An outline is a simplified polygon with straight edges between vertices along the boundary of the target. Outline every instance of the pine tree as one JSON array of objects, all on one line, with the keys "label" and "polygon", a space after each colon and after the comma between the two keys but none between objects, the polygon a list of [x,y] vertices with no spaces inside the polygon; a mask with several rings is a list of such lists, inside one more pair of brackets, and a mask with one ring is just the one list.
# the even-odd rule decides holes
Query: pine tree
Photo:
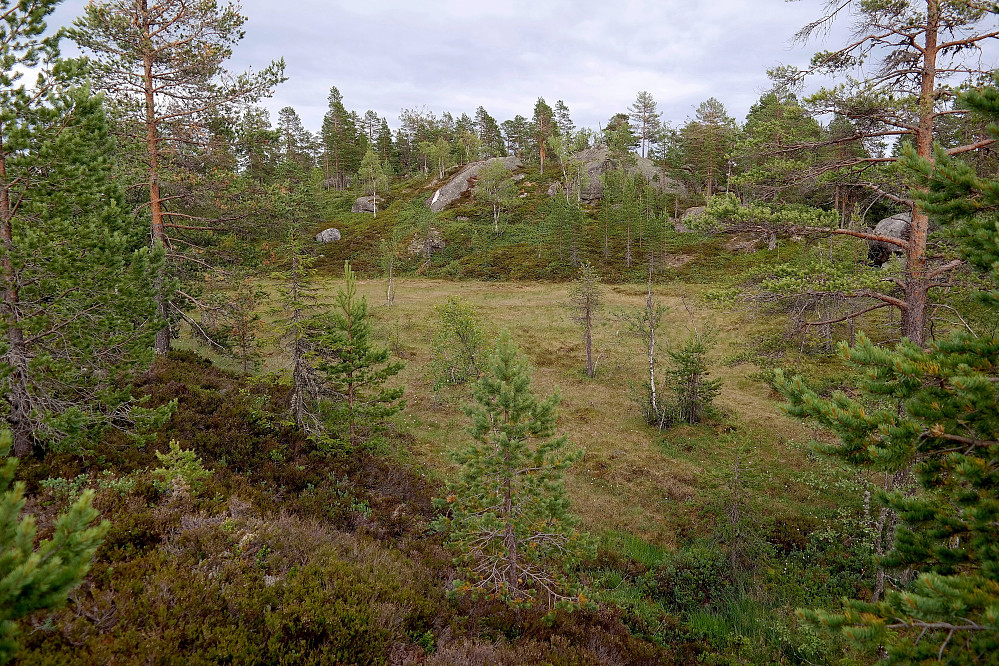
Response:
[{"label": "pine tree", "polygon": [[668,349],[667,353],[671,361],[671,366],[665,373],[665,385],[671,387],[674,395],[674,403],[665,408],[667,415],[660,423],[660,428],[678,423],[694,424],[702,421],[712,413],[714,399],[720,391],[721,379],[708,379],[709,371],[707,357],[712,337],[711,335],[693,330],[687,341],[680,346]]},{"label": "pine tree", "polygon": [[506,149],[507,153],[515,155],[520,159],[524,159],[524,150],[529,146],[530,132],[530,122],[523,116],[518,114],[514,119],[505,121],[501,124],[501,128],[506,144]]},{"label": "pine tree", "polygon": [[302,170],[307,172],[315,166],[316,141],[311,133],[305,129],[301,119],[293,107],[288,106],[281,109],[278,116],[278,127],[280,134],[280,150],[285,161],[294,163]]},{"label": "pine tree", "polygon": [[570,110],[562,99],[556,101],[554,110],[555,116],[556,133],[562,137],[568,143],[573,140],[575,132],[575,125],[572,120]]},{"label": "pine tree", "polygon": [[25,504],[25,483],[14,481],[18,458],[8,458],[12,440],[9,430],[0,433],[0,664],[10,663],[17,650],[18,620],[36,611],[57,607],[65,603],[69,592],[81,582],[90,568],[93,556],[111,525],[106,521],[95,524],[99,514],[91,505],[94,495],[92,490],[85,491],[71,507],[57,518],[52,538],[36,543],[36,528],[33,516],[21,517]]},{"label": "pine tree", "polygon": [[539,157],[541,175],[543,175],[548,146],[547,141],[557,130],[553,111],[543,98],[538,98],[534,108],[534,112],[531,125],[532,138]]},{"label": "pine tree", "polygon": [[595,377],[596,367],[592,352],[592,333],[594,316],[601,306],[602,296],[598,275],[589,263],[583,263],[579,270],[579,274],[570,290],[570,304],[573,320],[582,325],[583,329],[583,337],[586,353],[586,375],[591,378]]},{"label": "pine tree", "polygon": [[[223,68],[235,44],[244,36],[241,27],[245,20],[233,3],[220,8],[216,2],[176,0],[110,0],[88,2],[70,34],[88,56],[96,89],[104,93],[120,121],[120,132],[129,142],[142,142],[144,173],[133,183],[148,189],[148,207],[153,248],[170,248],[169,257],[183,259],[183,244],[171,242],[171,237],[189,231],[213,230],[213,219],[170,208],[168,203],[183,198],[168,187],[185,188],[198,175],[186,165],[191,152],[207,150],[213,127],[239,103],[253,102],[269,94],[277,83],[283,81],[284,61],[274,62],[257,73],[232,76]],[[165,267],[155,278],[160,319],[167,322],[175,313]],[[165,354],[170,347],[170,331],[167,326],[158,332],[155,343],[156,353]]]},{"label": "pine tree", "polygon": [[641,156],[646,157],[648,149],[657,135],[660,122],[660,115],[657,111],[657,104],[652,95],[647,91],[640,91],[637,95],[634,103],[629,108],[633,131],[639,142]]},{"label": "pine tree", "polygon": [[278,181],[269,198],[273,207],[273,217],[281,222],[287,230],[285,241],[275,249],[272,260],[283,268],[272,274],[278,291],[277,306],[271,310],[277,316],[274,323],[279,343],[291,363],[291,380],[289,403],[297,427],[314,439],[320,438],[325,429],[317,405],[329,395],[314,368],[313,343],[318,325],[318,288],[315,283],[315,258],[306,250],[303,229],[318,223],[317,212],[318,184],[294,163],[285,161],[280,164]]},{"label": "pine tree", "polygon": [[[799,612],[809,623],[842,631],[857,646],[887,651],[887,663],[930,663],[964,664],[993,662],[999,645],[999,543],[996,525],[999,478],[999,337],[958,331],[923,348],[907,339],[892,349],[882,349],[861,336],[853,350],[843,345],[842,354],[862,372],[861,400],[837,394],[825,400],[804,387],[802,380],[778,377],[778,386],[788,399],[791,414],[811,417],[836,432],[842,443],[821,447],[822,451],[870,469],[892,474],[911,470],[921,489],[913,494],[892,489],[879,495],[879,503],[898,516],[899,524],[893,535],[893,550],[880,559],[883,567],[913,569],[919,576],[904,589],[890,589],[875,602],[846,601],[843,613],[808,610]],[[916,177],[918,206],[955,226],[963,254],[974,267],[991,273],[993,290],[979,295],[986,307],[999,308],[999,221],[999,181],[977,176],[970,164],[950,158],[941,147],[936,151],[935,165],[909,146],[903,162]],[[961,96],[970,107],[999,120],[999,91],[992,89]]]},{"label": "pine tree", "polygon": [[[999,36],[995,29],[995,6],[966,0],[908,0],[865,2],[851,1],[826,4],[824,14],[801,29],[795,38],[800,41],[827,34],[838,19],[851,24],[846,45],[816,53],[806,71],[786,66],[773,72],[789,86],[799,85],[803,77],[814,74],[845,79],[803,100],[814,116],[834,115],[851,120],[854,132],[846,136],[830,135],[817,142],[798,144],[806,152],[849,146],[853,149],[842,158],[831,157],[816,164],[815,172],[841,171],[843,181],[912,208],[908,240],[877,238],[870,232],[850,231],[867,240],[888,243],[905,251],[906,265],[901,281],[901,298],[887,291],[870,289],[867,297],[900,310],[901,335],[918,344],[924,343],[931,291],[942,283],[939,278],[950,270],[934,262],[927,250],[929,219],[902,181],[886,189],[878,176],[884,172],[877,167],[896,161],[895,157],[868,153],[864,144],[887,141],[911,142],[921,158],[931,160],[934,142],[941,139],[935,125],[965,111],[953,103],[955,92],[966,86],[978,85],[986,73],[977,54],[991,46]],[[945,147],[949,155],[964,154],[993,144],[992,137]]]},{"label": "pine tree", "polygon": [[348,187],[348,175],[356,172],[362,155],[357,141],[358,129],[351,116],[343,104],[343,96],[336,87],[332,87],[328,96],[329,109],[324,117],[321,133],[325,179],[334,189],[343,190]]},{"label": "pine tree", "polygon": [[234,146],[238,170],[246,177],[258,186],[272,184],[276,174],[277,165],[279,161],[280,133],[277,129],[272,128],[268,109],[252,106],[245,110],[236,131]]},{"label": "pine tree", "polygon": [[618,113],[611,117],[603,130],[603,142],[609,147],[612,158],[623,164],[634,162],[634,156],[630,150],[637,147],[639,142],[632,131],[628,114]]},{"label": "pine tree", "polygon": [[726,167],[736,140],[738,130],[734,120],[728,116],[724,105],[716,99],[712,97],[699,105],[695,113],[695,118],[687,122],[680,131],[684,144],[684,152],[690,164],[698,175],[706,197],[710,197],[718,188],[719,182],[727,171]]},{"label": "pine tree", "polygon": [[507,154],[502,134],[498,123],[481,105],[476,111],[474,122],[476,128],[485,153],[485,157],[501,157]]},{"label": "pine tree", "polygon": [[385,383],[406,367],[402,361],[391,362],[389,349],[376,347],[371,339],[372,329],[368,313],[366,296],[358,297],[356,277],[349,264],[344,264],[344,284],[338,289],[332,311],[324,319],[324,328],[316,338],[313,348],[316,357],[315,368],[333,398],[324,402],[323,411],[326,419],[327,437],[331,442],[348,445],[353,450],[372,437],[384,432],[387,419],[405,407],[402,387],[386,388]]},{"label": "pine tree", "polygon": [[[84,85],[84,63],[57,59],[57,38],[40,38],[55,2],[31,2],[12,6],[4,15],[0,54],[0,171],[0,369],[1,422],[12,431],[16,456],[28,456],[35,444],[79,449],[110,424],[128,432],[138,420],[161,421],[168,417],[168,407],[150,412],[133,403],[126,385],[129,373],[142,370],[151,360],[151,344],[158,322],[151,278],[162,264],[162,254],[144,249],[144,237],[127,210],[122,191],[112,176],[110,165],[115,149],[100,100]],[[41,71],[34,89],[20,83],[23,70],[36,67]]]},{"label": "pine tree", "polygon": [[567,469],[582,457],[582,451],[571,451],[564,436],[555,437],[557,394],[541,402],[530,390],[530,371],[507,332],[503,331],[482,378],[473,386],[473,403],[466,407],[473,442],[452,457],[461,467],[458,479],[449,485],[447,498],[437,503],[450,510],[450,517],[440,520],[440,526],[449,531],[449,542],[459,553],[457,560],[464,578],[454,582],[454,592],[502,599],[513,604],[574,604],[585,600],[564,573],[564,567],[588,552],[587,537],[576,530],[562,480]]}]

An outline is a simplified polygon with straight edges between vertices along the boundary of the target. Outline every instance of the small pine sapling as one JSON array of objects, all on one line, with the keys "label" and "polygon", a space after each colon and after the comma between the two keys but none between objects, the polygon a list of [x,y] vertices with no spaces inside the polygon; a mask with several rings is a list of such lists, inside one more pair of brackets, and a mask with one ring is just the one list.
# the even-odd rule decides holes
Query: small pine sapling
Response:
[{"label": "small pine sapling", "polygon": [[7,457],[13,440],[8,430],[0,433],[0,664],[10,663],[17,650],[18,620],[38,610],[57,607],[64,604],[70,591],[80,583],[90,568],[93,556],[111,525],[106,520],[96,524],[98,513],[91,505],[94,495],[92,490],[85,490],[71,507],[57,518],[52,538],[36,543],[36,526],[33,516],[20,517],[25,505],[25,486],[23,482],[13,483],[19,459]]},{"label": "small pine sapling", "polygon": [[436,503],[450,513],[437,524],[449,533],[449,543],[457,552],[462,578],[454,583],[453,592],[499,599],[514,605],[548,604],[549,609],[558,605],[570,607],[587,601],[566,574],[566,567],[592,551],[587,536],[576,529],[577,520],[568,513],[569,501],[563,485],[564,473],[583,456],[583,451],[569,449],[566,436],[555,437],[557,394],[541,401],[530,391],[530,371],[507,331],[503,331],[481,378],[473,387],[473,402],[464,409],[472,422],[469,432],[473,441],[452,456],[461,467],[458,479],[449,485],[448,497]]},{"label": "small pine sapling", "polygon": [[572,311],[572,319],[583,327],[583,337],[586,353],[586,373],[588,377],[593,378],[596,372],[596,362],[593,357],[592,342],[592,332],[595,314],[602,306],[602,293],[599,276],[589,263],[583,263],[580,268],[578,276],[570,289],[570,298],[569,305]]},{"label": "small pine sapling", "polygon": [[204,469],[202,461],[195,451],[182,449],[176,440],[171,440],[168,453],[154,452],[162,467],[152,470],[153,475],[158,477],[169,487],[184,487],[194,495],[202,490],[204,481],[212,476],[212,471]]},{"label": "small pine sapling", "polygon": [[328,443],[347,444],[352,450],[385,430],[387,419],[405,407],[402,387],[386,387],[385,384],[405,367],[404,361],[390,362],[391,352],[386,348],[376,347],[371,339],[372,329],[365,297],[357,295],[357,280],[348,262],[344,264],[344,284],[338,289],[333,308],[325,322],[325,328],[316,338],[313,350],[316,359],[315,369],[332,398],[325,400],[322,407],[326,423]]},{"label": "small pine sapling", "polygon": [[711,332],[699,332],[695,329],[684,344],[674,349],[666,349],[672,365],[665,373],[666,385],[671,387],[674,394],[674,403],[664,413],[664,417],[660,424],[660,428],[679,423],[695,424],[704,420],[713,410],[713,401],[720,391],[721,379],[708,379],[710,370],[706,359],[714,337]]}]

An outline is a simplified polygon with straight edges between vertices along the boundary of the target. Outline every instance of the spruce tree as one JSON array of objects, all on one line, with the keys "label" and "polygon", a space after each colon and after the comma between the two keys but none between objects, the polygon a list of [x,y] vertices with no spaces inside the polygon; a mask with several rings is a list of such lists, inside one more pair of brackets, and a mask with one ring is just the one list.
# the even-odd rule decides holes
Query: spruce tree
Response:
[{"label": "spruce tree", "polygon": [[483,376],[473,387],[473,401],[464,411],[472,422],[469,432],[473,441],[452,457],[461,467],[458,479],[449,485],[447,499],[438,500],[439,506],[449,509],[450,515],[438,524],[449,532],[449,542],[457,551],[462,578],[454,583],[453,592],[501,599],[514,605],[577,603],[585,600],[565,574],[565,566],[589,552],[588,539],[576,529],[576,519],[571,516],[563,481],[566,470],[582,457],[583,451],[570,449],[564,436],[555,437],[557,394],[541,401],[530,391],[530,371],[506,330],[502,332]]},{"label": "spruce tree", "polygon": [[402,361],[391,362],[389,349],[376,347],[372,339],[372,327],[368,313],[366,297],[357,295],[357,280],[348,262],[344,266],[344,283],[337,291],[333,309],[323,323],[325,327],[316,337],[312,351],[316,357],[315,368],[332,399],[325,401],[323,408],[326,421],[327,437],[332,443],[348,445],[355,448],[384,431],[387,419],[405,406],[402,387],[385,387],[386,382],[400,372],[406,365]]},{"label": "spruce tree", "polygon": [[[57,38],[42,38],[46,19],[56,2],[27,2],[9,8],[0,27],[0,186],[0,421],[12,431],[16,456],[28,456],[35,444],[77,449],[109,424],[130,431],[138,420],[156,422],[167,417],[168,408],[150,411],[134,405],[127,388],[127,375],[148,365],[154,326],[159,326],[151,281],[162,262],[162,254],[144,249],[144,238],[126,207],[122,190],[112,176],[110,165],[115,150],[101,102],[86,86],[83,62],[57,59]],[[21,81],[24,69],[39,68],[38,81],[30,88]]]},{"label": "spruce tree", "polygon": [[94,494],[92,490],[86,490],[71,507],[57,518],[52,538],[36,543],[36,526],[33,516],[21,516],[25,503],[25,483],[14,481],[18,458],[8,458],[12,440],[9,430],[0,433],[0,665],[12,661],[17,650],[18,620],[36,611],[56,607],[65,603],[68,593],[81,582],[89,569],[93,555],[101,543],[110,525],[107,520],[95,525],[99,513],[91,506]]},{"label": "spruce tree", "polygon": [[[930,663],[966,664],[992,662],[999,646],[999,537],[996,526],[999,496],[999,339],[995,334],[977,336],[960,330],[923,348],[907,340],[890,350],[878,347],[862,336],[854,349],[841,349],[851,363],[863,371],[862,399],[856,400],[839,393],[826,400],[805,388],[800,379],[778,378],[778,386],[788,399],[791,414],[811,417],[838,433],[842,444],[823,447],[824,451],[871,469],[890,473],[911,470],[921,488],[913,494],[897,491],[881,493],[877,499],[900,519],[893,541],[894,547],[880,562],[884,567],[913,569],[919,576],[902,589],[890,589],[877,602],[846,601],[843,612],[800,611],[809,623],[842,631],[858,646],[885,651],[888,663]],[[932,164],[909,146],[904,161],[917,178],[916,196],[922,208],[955,228],[967,260],[999,282],[999,181],[977,176],[970,165],[951,158],[939,148]],[[963,96],[964,102],[978,111],[999,119],[999,92],[991,89]],[[986,307],[999,308],[999,289],[980,294]]]}]

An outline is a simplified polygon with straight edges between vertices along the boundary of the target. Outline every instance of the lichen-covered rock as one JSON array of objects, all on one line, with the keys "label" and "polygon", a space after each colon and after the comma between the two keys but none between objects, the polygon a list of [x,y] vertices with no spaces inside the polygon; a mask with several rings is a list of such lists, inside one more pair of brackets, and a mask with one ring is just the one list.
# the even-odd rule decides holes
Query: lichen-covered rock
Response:
[{"label": "lichen-covered rock", "polygon": [[[604,144],[578,152],[572,156],[573,160],[582,163],[585,175],[581,193],[582,201],[591,202],[601,199],[603,194],[603,183],[600,177],[608,172],[618,168],[621,162],[612,158],[609,147]],[[630,174],[640,173],[653,185],[662,191],[673,193],[678,193],[682,191],[682,186],[670,179],[666,179],[664,184],[661,172],[650,159],[634,156],[633,163],[624,165],[626,169]]]},{"label": "lichen-covered rock", "polygon": [[442,251],[446,248],[446,243],[440,231],[431,227],[426,235],[417,233],[408,247],[408,251],[411,256],[422,255],[428,258],[433,254]]},{"label": "lichen-covered rock", "polygon": [[376,209],[375,210],[376,200],[379,207],[383,202],[382,197],[368,196],[359,197],[352,206],[351,212],[358,213],[374,213]]},{"label": "lichen-covered rock", "polygon": [[335,228],[328,228],[319,233],[315,238],[316,242],[326,244],[336,242],[341,240],[341,232]]},{"label": "lichen-covered rock", "polygon": [[523,167],[521,160],[516,157],[505,157],[478,161],[469,164],[464,167],[444,185],[435,191],[429,202],[430,208],[436,212],[440,211],[460,197],[474,185],[475,180],[483,167],[492,162],[499,162],[510,171]]},{"label": "lichen-covered rock", "polygon": [[[908,241],[912,217],[910,212],[903,212],[881,220],[874,228],[873,234]],[[893,244],[882,241],[869,241],[869,260],[872,265],[882,265],[888,261],[892,255],[905,255],[903,248]]]}]

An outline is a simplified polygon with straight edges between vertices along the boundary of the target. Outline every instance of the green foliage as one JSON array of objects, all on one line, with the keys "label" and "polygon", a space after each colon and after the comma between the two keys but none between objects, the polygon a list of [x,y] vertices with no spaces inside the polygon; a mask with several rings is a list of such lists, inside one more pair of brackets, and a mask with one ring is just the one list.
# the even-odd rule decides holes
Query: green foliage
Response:
[{"label": "green foliage", "polygon": [[499,233],[500,212],[517,201],[517,187],[513,180],[509,171],[501,161],[494,161],[487,164],[481,169],[473,191],[473,196],[484,201],[492,206],[493,212],[494,232]]},{"label": "green foliage", "polygon": [[456,296],[451,296],[444,303],[434,307],[435,319],[431,336],[431,352],[430,371],[433,377],[435,390],[447,385],[465,384],[479,376],[484,333],[478,316],[473,306]]},{"label": "green foliage", "polygon": [[358,177],[362,184],[364,193],[376,197],[374,205],[376,210],[375,213],[377,215],[377,194],[386,190],[388,185],[388,179],[385,173],[379,158],[370,146],[361,161],[358,171]]},{"label": "green foliage", "polygon": [[19,459],[8,457],[13,440],[8,430],[0,433],[0,533],[0,665],[11,661],[18,647],[16,640],[18,635],[17,620],[38,610],[57,607],[65,602],[69,592],[81,582],[91,565],[91,559],[109,528],[109,523],[94,524],[99,514],[91,505],[94,495],[93,491],[85,491],[71,507],[57,518],[52,538],[36,543],[36,526],[33,516],[20,517],[25,505],[25,483],[12,483]]},{"label": "green foliage", "polygon": [[713,401],[720,391],[721,379],[708,379],[709,371],[707,356],[713,345],[714,335],[709,331],[699,332],[695,330],[683,344],[666,349],[672,365],[665,371],[664,386],[671,390],[674,397],[672,403],[664,406],[665,414],[660,426],[681,423],[695,424],[702,421],[713,412]]},{"label": "green foliage", "polygon": [[344,444],[353,449],[372,437],[384,432],[389,417],[398,412],[405,406],[402,387],[385,387],[386,383],[404,368],[404,362],[390,362],[391,353],[388,349],[375,347],[371,339],[371,324],[368,313],[366,297],[358,297],[356,278],[348,263],[344,264],[344,283],[337,291],[333,309],[323,321],[324,329],[315,337],[312,352],[315,369],[328,393],[337,397],[323,402],[322,409],[326,425],[325,439],[332,444]]},{"label": "green foliage", "polygon": [[590,551],[587,537],[575,529],[576,520],[568,513],[569,503],[563,484],[564,472],[582,456],[582,451],[568,450],[566,437],[555,437],[557,394],[541,402],[530,392],[530,372],[507,332],[503,331],[483,376],[473,387],[474,402],[465,409],[471,420],[472,443],[452,455],[461,468],[459,478],[449,485],[447,498],[436,501],[451,514],[439,521],[439,527],[449,532],[449,542],[459,553],[457,561],[464,578],[454,582],[454,592],[497,598],[516,605],[530,605],[541,601],[548,606],[584,604],[585,598],[572,583],[564,568]]},{"label": "green foliage", "polygon": [[206,299],[201,321],[205,334],[204,339],[234,356],[240,362],[244,373],[255,369],[260,360],[263,343],[263,323],[260,313],[268,295],[251,276],[231,275],[212,286],[217,290]]},{"label": "green foliage", "polygon": [[[116,151],[101,100],[88,87],[84,62],[57,58],[58,37],[42,37],[46,18],[57,3],[45,1],[5,6],[0,54],[0,216],[0,396],[0,420],[13,431],[15,453],[25,458],[35,445],[71,450],[87,449],[109,425],[128,431],[134,424],[129,415],[133,403],[130,394],[116,380],[148,365],[152,358],[152,337],[158,325],[151,278],[162,264],[163,253],[149,251],[111,168]],[[21,81],[25,71],[36,67],[40,73],[32,88]]]},{"label": "green foliage", "polygon": [[[911,468],[922,490],[913,494],[897,491],[881,493],[877,500],[900,517],[892,551],[881,560],[884,567],[911,567],[919,575],[908,588],[888,590],[883,600],[873,603],[847,601],[843,612],[800,611],[809,623],[841,631],[857,645],[870,649],[884,645],[890,663],[919,663],[931,659],[956,665],[990,659],[999,645],[999,557],[995,529],[999,474],[995,471],[999,452],[999,390],[997,386],[999,339],[956,332],[923,348],[906,341],[891,349],[881,349],[862,337],[854,349],[842,348],[843,356],[865,372],[860,401],[838,393],[824,400],[795,380],[779,377],[778,387],[789,400],[788,410],[794,415],[811,417],[835,431],[843,443],[822,449],[864,467],[892,472]],[[990,213],[982,214],[981,202],[988,200],[995,183],[972,175],[969,169],[938,151],[936,166],[922,160],[909,150],[905,161],[929,189],[920,195],[930,210],[950,219],[962,219],[969,233],[966,252],[975,264],[990,268],[994,280],[999,259],[999,234]],[[968,100],[999,118],[999,97],[994,92]],[[994,305],[997,301],[994,291],[982,298]]]},{"label": "green foliage", "polygon": [[196,455],[195,451],[182,449],[176,440],[171,440],[168,452],[164,454],[157,451],[155,455],[163,466],[153,470],[153,475],[161,477],[168,487],[175,487],[180,483],[190,490],[192,494],[196,494],[203,489],[204,481],[212,476],[212,471],[204,469],[201,459]]},{"label": "green foliage", "polygon": [[583,327],[583,339],[586,351],[586,372],[588,377],[594,377],[596,370],[596,364],[592,354],[592,332],[596,313],[602,308],[602,292],[598,275],[588,263],[584,263],[580,268],[579,275],[570,288],[569,297],[569,305],[572,311],[572,319]]}]

